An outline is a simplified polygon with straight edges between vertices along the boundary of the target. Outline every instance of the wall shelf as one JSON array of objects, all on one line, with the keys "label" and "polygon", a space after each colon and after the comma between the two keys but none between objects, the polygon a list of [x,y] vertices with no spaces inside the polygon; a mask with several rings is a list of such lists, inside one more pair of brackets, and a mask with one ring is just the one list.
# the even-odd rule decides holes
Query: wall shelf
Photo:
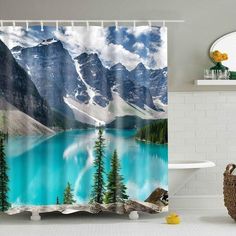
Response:
[{"label": "wall shelf", "polygon": [[235,85],[236,87],[236,80],[195,80],[194,83],[195,85],[202,86],[230,86]]}]

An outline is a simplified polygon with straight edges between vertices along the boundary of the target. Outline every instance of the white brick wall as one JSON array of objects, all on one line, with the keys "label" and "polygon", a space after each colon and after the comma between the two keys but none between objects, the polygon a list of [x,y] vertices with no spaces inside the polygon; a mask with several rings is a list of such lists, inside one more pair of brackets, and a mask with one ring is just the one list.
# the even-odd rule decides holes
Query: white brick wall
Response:
[{"label": "white brick wall", "polygon": [[210,160],[216,163],[216,167],[198,171],[194,177],[176,194],[179,195],[189,195],[193,196],[200,195],[221,195],[223,186],[223,173],[227,164],[232,162],[236,163],[236,92],[169,92],[169,113],[168,117],[169,121],[169,160],[181,159],[184,160]]}]

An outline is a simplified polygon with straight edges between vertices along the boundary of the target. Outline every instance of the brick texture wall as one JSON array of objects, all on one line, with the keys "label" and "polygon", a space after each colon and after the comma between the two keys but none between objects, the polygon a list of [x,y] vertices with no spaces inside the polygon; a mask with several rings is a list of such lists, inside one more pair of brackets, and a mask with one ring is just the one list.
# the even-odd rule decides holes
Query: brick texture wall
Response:
[{"label": "brick texture wall", "polygon": [[222,195],[223,179],[223,173],[227,164],[232,162],[236,163],[236,92],[169,92],[169,113],[168,117],[169,121],[169,161],[174,160],[210,160],[216,163],[216,167],[212,168],[199,170],[192,178],[176,195]]}]

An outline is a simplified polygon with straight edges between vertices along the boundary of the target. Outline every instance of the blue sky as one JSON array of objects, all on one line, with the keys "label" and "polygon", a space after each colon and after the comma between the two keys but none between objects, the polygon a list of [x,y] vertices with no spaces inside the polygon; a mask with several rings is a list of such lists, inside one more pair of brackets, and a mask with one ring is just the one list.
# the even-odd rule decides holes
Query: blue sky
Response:
[{"label": "blue sky", "polygon": [[[153,43],[158,46],[162,45],[161,44],[160,29],[159,27],[153,28],[150,32],[146,32],[139,34],[136,38],[133,33],[131,33],[129,29],[125,27],[123,27],[118,30],[114,27],[109,27],[107,31],[107,39],[108,43],[120,44],[121,45],[126,49],[132,52],[134,52],[138,54],[143,58],[147,57],[148,51],[148,50],[152,52],[157,52],[157,47],[153,47],[152,43]],[[143,44],[143,47],[139,48],[138,48],[134,46],[138,43]]]}]

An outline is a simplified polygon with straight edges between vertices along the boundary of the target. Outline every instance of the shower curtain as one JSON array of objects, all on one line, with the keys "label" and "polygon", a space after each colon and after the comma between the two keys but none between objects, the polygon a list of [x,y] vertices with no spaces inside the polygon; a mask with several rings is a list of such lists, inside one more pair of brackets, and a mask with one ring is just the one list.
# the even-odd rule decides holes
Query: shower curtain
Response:
[{"label": "shower curtain", "polygon": [[135,211],[157,213],[168,209],[168,179],[167,90],[167,31],[165,27],[150,26],[122,27],[76,26],[72,27],[34,26],[27,28],[20,26],[5,26],[0,29],[0,174],[0,210],[10,214],[35,210],[39,212],[60,211],[64,213],[83,211],[94,213],[105,211],[115,212],[120,214]]}]

